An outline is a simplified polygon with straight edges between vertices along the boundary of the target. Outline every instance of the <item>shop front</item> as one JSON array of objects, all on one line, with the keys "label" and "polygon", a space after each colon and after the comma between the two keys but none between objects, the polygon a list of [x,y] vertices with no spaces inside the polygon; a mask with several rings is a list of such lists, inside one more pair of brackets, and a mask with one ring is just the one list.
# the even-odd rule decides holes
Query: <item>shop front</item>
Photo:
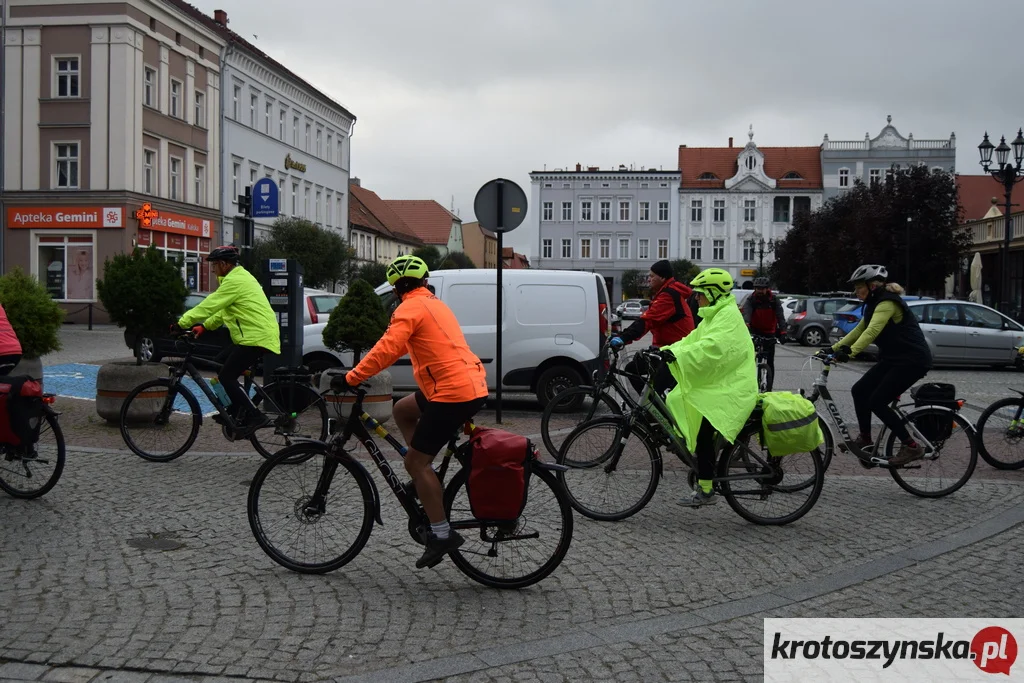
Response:
[{"label": "shop front", "polygon": [[175,259],[181,264],[182,276],[190,292],[210,292],[212,277],[211,267],[204,261],[210,250],[214,223],[208,219],[163,211],[154,210],[146,204],[136,212],[139,222],[137,241],[139,247],[155,246],[168,259]]}]

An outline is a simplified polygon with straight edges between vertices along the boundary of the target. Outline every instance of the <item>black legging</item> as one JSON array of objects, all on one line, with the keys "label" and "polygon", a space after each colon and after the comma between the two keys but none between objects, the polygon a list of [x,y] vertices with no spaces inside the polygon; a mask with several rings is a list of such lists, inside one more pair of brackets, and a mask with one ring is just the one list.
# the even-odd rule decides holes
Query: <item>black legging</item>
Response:
[{"label": "black legging", "polygon": [[703,418],[697,435],[696,446],[696,455],[698,467],[698,479],[703,480],[711,480],[714,476],[714,468],[716,459],[715,446],[715,429],[706,418]]},{"label": "black legging", "polygon": [[[663,395],[669,390],[675,387],[677,383],[672,375],[670,370],[667,364],[661,363],[655,373],[654,382],[654,389]],[[637,353],[624,367],[624,371],[633,374],[646,376],[648,368],[640,363],[641,356]],[[644,380],[638,377],[631,377],[628,379],[638,394],[642,393],[645,384]]]},{"label": "black legging", "polygon": [[266,349],[259,347],[234,345],[231,350],[218,373],[218,377],[232,403],[232,411],[235,416],[242,417],[246,414],[252,415],[258,413],[248,396],[239,384],[238,379],[244,371],[252,367],[262,355],[268,353]]},{"label": "black legging", "polygon": [[920,366],[903,364],[899,365],[883,361],[870,368],[853,386],[851,390],[861,434],[868,435],[871,431],[871,413],[877,415],[882,421],[901,441],[906,442],[910,440],[909,432],[896,413],[889,408],[889,404],[927,374],[927,369]]}]

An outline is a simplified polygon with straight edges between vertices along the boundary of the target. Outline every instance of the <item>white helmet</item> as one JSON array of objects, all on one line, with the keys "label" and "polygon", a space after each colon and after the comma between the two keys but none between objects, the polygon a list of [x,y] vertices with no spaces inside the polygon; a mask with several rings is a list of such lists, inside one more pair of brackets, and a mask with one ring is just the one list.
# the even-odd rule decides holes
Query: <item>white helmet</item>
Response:
[{"label": "white helmet", "polygon": [[858,267],[848,281],[848,283],[863,282],[868,282],[874,280],[885,280],[888,276],[887,270],[884,266],[880,265],[865,264]]}]

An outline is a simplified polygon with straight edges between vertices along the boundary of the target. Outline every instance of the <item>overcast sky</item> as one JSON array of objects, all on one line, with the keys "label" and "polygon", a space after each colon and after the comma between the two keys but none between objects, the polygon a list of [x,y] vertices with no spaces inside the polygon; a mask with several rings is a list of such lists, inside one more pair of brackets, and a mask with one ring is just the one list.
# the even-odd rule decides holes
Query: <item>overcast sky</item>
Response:
[{"label": "overcast sky", "polygon": [[[724,146],[731,135],[742,146],[750,123],[761,146],[819,145],[825,132],[834,140],[858,140],[878,134],[889,113],[900,133],[924,140],[958,135],[957,171],[979,174],[977,146],[984,131],[1013,138],[1024,121],[1024,61],[1019,44],[1024,33],[1024,0],[617,0],[361,0],[191,0],[206,13],[226,9],[230,27],[348,108],[358,118],[352,143],[352,174],[386,199],[434,199],[472,221],[475,190],[492,177],[507,177],[519,183],[529,195],[529,171],[583,164],[611,168],[620,164],[675,169],[678,145]],[[520,231],[507,234],[506,243],[528,251]]]}]

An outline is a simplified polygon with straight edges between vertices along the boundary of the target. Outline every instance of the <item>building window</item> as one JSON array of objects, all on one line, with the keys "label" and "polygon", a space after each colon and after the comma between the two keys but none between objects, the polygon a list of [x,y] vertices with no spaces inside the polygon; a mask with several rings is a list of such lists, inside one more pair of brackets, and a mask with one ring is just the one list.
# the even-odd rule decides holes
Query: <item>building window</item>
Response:
[{"label": "building window", "polygon": [[299,117],[293,117],[293,146],[298,148],[299,142],[299,132],[298,134]]},{"label": "building window", "polygon": [[79,59],[76,57],[56,57],[55,62],[56,84],[56,97],[61,98],[76,98],[80,96],[79,77]]},{"label": "building window", "polygon": [[563,183],[562,186],[563,189],[569,189],[571,188],[571,184],[569,183]]},{"label": "building window", "polygon": [[182,90],[182,83],[171,78],[170,85],[169,116],[176,118],[183,118],[183,109],[181,100]]},{"label": "building window", "polygon": [[609,188],[609,183],[605,183],[607,182],[601,184],[602,189],[603,188]]},{"label": "building window", "polygon": [[205,104],[205,94],[197,90],[194,95],[194,125],[205,128],[207,127]]},{"label": "building window", "polygon": [[265,104],[265,113],[264,130],[265,134],[270,135],[270,131],[272,119],[273,103],[268,100]]},{"label": "building window", "polygon": [[550,189],[554,186],[550,183],[545,183],[544,186],[545,189]]},{"label": "building window", "polygon": [[257,116],[259,97],[255,94],[250,95],[250,127],[257,131]]},{"label": "building window", "polygon": [[618,243],[618,259],[629,259],[630,243],[629,238],[619,238]]},{"label": "building window", "polygon": [[619,222],[626,222],[630,221],[630,214],[631,202],[627,200],[619,200]]},{"label": "building window", "polygon": [[542,258],[552,258],[552,239],[546,238],[542,240]]},{"label": "building window", "polygon": [[282,108],[279,112],[279,138],[282,142],[284,140],[286,124],[286,110]]},{"label": "building window", "polygon": [[239,163],[234,163],[232,167],[232,195],[231,199],[232,203],[237,203],[237,198],[240,193],[239,190],[239,177],[241,168]]},{"label": "building window", "polygon": [[638,221],[643,222],[650,222],[650,201],[642,201],[638,203]]},{"label": "building window", "polygon": [[291,213],[292,217],[297,216],[297,202],[298,186],[298,182],[292,182],[291,201]]},{"label": "building window", "polygon": [[321,217],[320,213],[321,207],[321,199],[322,195],[320,191],[317,191],[315,195],[315,216],[316,222],[320,222]]},{"label": "building window", "polygon": [[869,181],[870,185],[875,185],[880,182],[881,174],[881,169],[874,168],[869,170]]},{"label": "building window", "polygon": [[699,239],[690,239],[690,260],[697,261],[702,260],[702,241]]},{"label": "building window", "polygon": [[693,199],[691,202],[691,222],[702,222],[702,215],[703,199]]},{"label": "building window", "polygon": [[333,136],[329,133],[327,134],[326,151],[326,159],[328,163],[333,163],[333,153],[332,146]]},{"label": "building window", "polygon": [[305,127],[305,151],[310,153],[311,131],[311,124],[307,123]]},{"label": "building window", "polygon": [[311,217],[310,204],[310,195],[311,195],[309,186],[304,188],[303,203],[303,216],[307,219]]},{"label": "building window", "polygon": [[326,219],[326,225],[331,226],[333,225],[332,220],[332,206],[333,200],[332,193],[328,192],[327,194],[325,207]]},{"label": "building window", "polygon": [[591,238],[580,238],[580,259],[591,259]]},{"label": "building window", "polygon": [[793,202],[793,219],[796,220],[799,216],[809,214],[810,212],[810,197],[794,197]]},{"label": "building window", "polygon": [[53,299],[87,301],[94,299],[94,251],[93,238],[88,235],[48,235],[36,237],[36,247],[38,251],[39,280]]},{"label": "building window", "polygon": [[628,183],[621,183],[620,186],[621,188],[625,189],[629,187]]},{"label": "building window", "polygon": [[588,189],[591,188],[591,183],[583,183],[582,186],[584,189]]},{"label": "building window", "polygon": [[755,244],[754,240],[743,240],[743,261],[748,262],[755,260]]},{"label": "building window", "polygon": [[323,158],[322,143],[322,130],[318,128],[316,132],[316,154],[318,158]]},{"label": "building window", "polygon": [[639,260],[644,260],[649,258],[649,239],[638,239],[638,252],[637,256]]},{"label": "building window", "polygon": [[839,183],[839,187],[844,188],[849,187],[850,181],[850,170],[845,168],[838,170]]},{"label": "building window", "polygon": [[572,201],[562,201],[562,221],[572,221]]},{"label": "building window", "polygon": [[197,164],[194,169],[194,200],[197,205],[205,205],[205,167]]},{"label": "building window", "polygon": [[775,197],[773,203],[773,222],[789,223],[790,215],[790,197]]},{"label": "building window", "polygon": [[542,221],[553,221],[553,202],[547,201],[543,202],[542,209]]},{"label": "building window", "polygon": [[143,193],[151,196],[155,193],[156,179],[155,173],[156,151],[146,149],[144,153],[143,182]]},{"label": "building window", "polygon": [[649,188],[649,183],[645,182],[640,183],[640,189],[645,189]]},{"label": "building window", "polygon": [[249,186],[252,187],[257,182],[258,168],[256,167],[251,167],[250,170]]},{"label": "building window", "polygon": [[667,259],[669,254],[668,239],[658,239],[658,259]]},{"label": "building window", "polygon": [[668,222],[669,218],[669,204],[666,200],[665,202],[658,202],[658,222]]},{"label": "building window", "polygon": [[66,189],[75,189],[79,187],[79,143],[57,143],[55,147],[55,167],[56,175],[55,184],[57,188]]},{"label": "building window", "polygon": [[581,201],[581,221],[588,222],[592,221],[592,201],[588,200],[583,200],[585,201]]},{"label": "building window", "polygon": [[610,259],[610,238],[599,238],[599,259]]},{"label": "building window", "polygon": [[713,242],[713,260],[718,261],[724,261],[725,257],[725,240],[721,239],[715,239]]},{"label": "building window", "polygon": [[145,67],[144,74],[144,99],[143,103],[147,106],[156,108],[157,104],[155,98],[155,94],[157,91],[157,71],[149,67]]},{"label": "building window", "polygon": [[611,202],[606,200],[600,202],[600,208],[599,221],[606,222],[610,222],[610,212]]},{"label": "building window", "polygon": [[713,200],[713,221],[717,223],[721,223],[725,221],[725,200]]},{"label": "building window", "polygon": [[744,222],[751,223],[756,221],[756,200],[748,200],[744,200]]},{"label": "building window", "polygon": [[170,199],[175,200],[181,200],[181,181],[182,161],[180,158],[170,157],[170,169],[169,184]]},{"label": "building window", "polygon": [[236,85],[233,89],[233,117],[236,122],[240,122],[240,109],[241,87]]},{"label": "building window", "polygon": [[343,146],[344,138],[339,138],[337,145],[337,149],[338,165],[343,167],[344,163]]},{"label": "building window", "polygon": [[571,238],[563,238],[561,241],[561,257],[564,259],[571,259],[571,245],[572,241]]}]

